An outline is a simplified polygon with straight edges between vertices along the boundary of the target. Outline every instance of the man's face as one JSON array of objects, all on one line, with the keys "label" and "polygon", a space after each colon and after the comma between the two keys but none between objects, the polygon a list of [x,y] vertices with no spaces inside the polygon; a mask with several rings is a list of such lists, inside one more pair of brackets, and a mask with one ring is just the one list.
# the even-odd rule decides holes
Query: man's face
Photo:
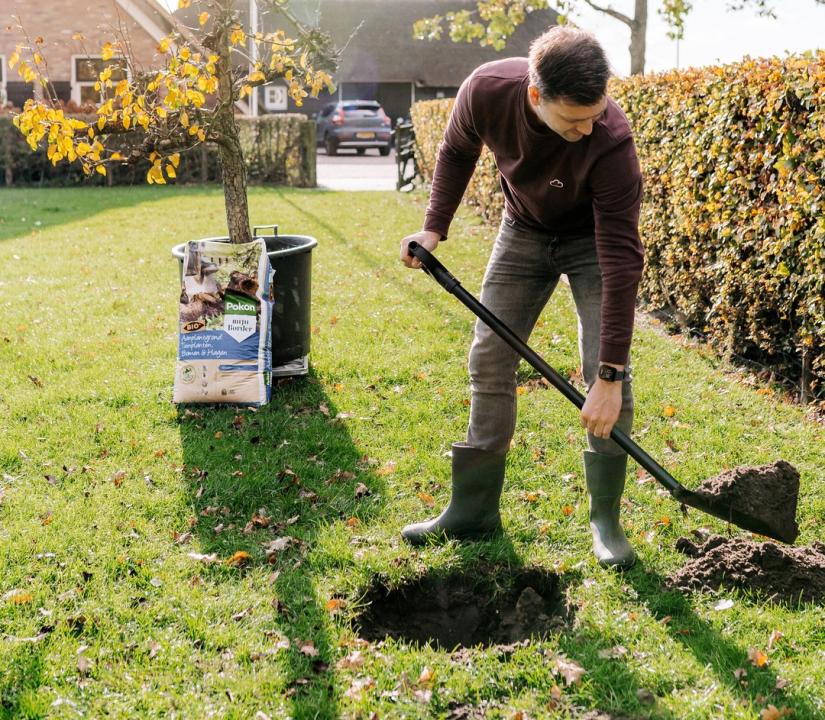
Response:
[{"label": "man's face", "polygon": [[528,89],[528,98],[530,107],[545,125],[569,142],[576,142],[592,132],[594,123],[603,116],[607,106],[607,99],[604,95],[599,102],[591,106],[585,106],[569,104],[559,100],[548,101],[541,99],[537,88],[531,85]]}]

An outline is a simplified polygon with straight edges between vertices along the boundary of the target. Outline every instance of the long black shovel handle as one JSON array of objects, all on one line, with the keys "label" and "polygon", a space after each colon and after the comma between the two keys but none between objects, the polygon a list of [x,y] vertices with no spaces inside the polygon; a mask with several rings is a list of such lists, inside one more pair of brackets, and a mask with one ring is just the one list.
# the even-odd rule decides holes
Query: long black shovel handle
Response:
[{"label": "long black shovel handle", "polygon": [[[409,243],[409,252],[421,262],[424,270],[429,274],[448,292],[455,296],[581,411],[586,398],[471,294],[463,288],[458,280],[425,248],[414,241]],[[728,504],[700,495],[685,488],[622,430],[614,426],[609,436],[670,492],[673,497],[681,502],[750,531],[785,542],[794,542],[778,535],[776,530],[760,520],[735,509]]]}]

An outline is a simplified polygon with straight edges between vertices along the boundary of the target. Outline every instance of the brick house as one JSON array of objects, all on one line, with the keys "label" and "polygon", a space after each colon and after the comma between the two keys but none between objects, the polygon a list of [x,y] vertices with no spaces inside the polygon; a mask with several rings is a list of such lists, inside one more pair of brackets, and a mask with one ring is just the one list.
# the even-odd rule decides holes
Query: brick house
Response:
[{"label": "brick house", "polygon": [[[19,25],[23,27],[30,38],[43,37],[43,54],[47,62],[55,98],[67,102],[71,100],[77,103],[96,99],[94,85],[97,75],[103,68],[116,62],[116,57],[104,63],[100,54],[103,45],[121,36],[127,38],[130,51],[141,66],[150,67],[155,64],[156,48],[160,39],[171,31],[174,19],[156,0],[22,0],[16,4],[3,1],[2,26],[11,26],[11,32],[0,32],[0,84],[9,102],[20,108],[26,100],[45,90],[38,84],[24,82],[15,69],[9,69],[8,61],[18,43],[27,41]],[[73,38],[77,33],[83,36],[83,41]]]}]

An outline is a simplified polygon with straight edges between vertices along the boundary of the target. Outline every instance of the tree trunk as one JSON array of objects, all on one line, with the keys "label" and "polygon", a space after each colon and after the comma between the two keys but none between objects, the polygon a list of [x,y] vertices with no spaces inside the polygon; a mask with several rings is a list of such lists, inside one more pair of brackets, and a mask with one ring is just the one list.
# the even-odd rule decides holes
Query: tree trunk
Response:
[{"label": "tree trunk", "polygon": [[648,0],[636,0],[635,5],[635,14],[631,26],[631,42],[629,47],[631,59],[631,74],[644,74],[646,47],[646,36],[648,9]]},{"label": "tree trunk", "polygon": [[231,50],[229,35],[230,22],[224,22],[223,14],[230,20],[233,2],[227,0],[218,4],[220,11],[219,16],[215,20],[215,26],[218,30],[217,42],[218,52],[218,60],[216,64],[216,74],[218,81],[218,106],[210,133],[218,137],[219,155],[224,193],[226,214],[229,238],[231,243],[243,243],[252,241],[249,219],[247,192],[247,173],[240,141],[239,129],[234,114],[234,102],[232,88],[232,73]]}]

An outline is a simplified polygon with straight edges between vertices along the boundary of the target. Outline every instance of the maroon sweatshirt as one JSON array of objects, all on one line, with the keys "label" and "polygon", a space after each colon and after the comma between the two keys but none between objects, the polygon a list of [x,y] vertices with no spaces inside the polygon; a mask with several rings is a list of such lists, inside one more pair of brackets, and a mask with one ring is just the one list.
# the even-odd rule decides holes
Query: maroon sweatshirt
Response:
[{"label": "maroon sweatshirt", "polygon": [[570,143],[545,125],[527,108],[528,68],[527,58],[513,58],[484,64],[465,81],[459,91],[437,160],[424,229],[447,236],[451,221],[472,176],[484,143],[493,151],[505,200],[505,213],[518,224],[553,235],[573,237],[595,233],[603,286],[600,361],[625,365],[632,339],[636,297],[643,264],[643,252],[638,227],[643,182],[629,121],[614,100],[608,97],[606,113],[594,124],[592,134]]}]

